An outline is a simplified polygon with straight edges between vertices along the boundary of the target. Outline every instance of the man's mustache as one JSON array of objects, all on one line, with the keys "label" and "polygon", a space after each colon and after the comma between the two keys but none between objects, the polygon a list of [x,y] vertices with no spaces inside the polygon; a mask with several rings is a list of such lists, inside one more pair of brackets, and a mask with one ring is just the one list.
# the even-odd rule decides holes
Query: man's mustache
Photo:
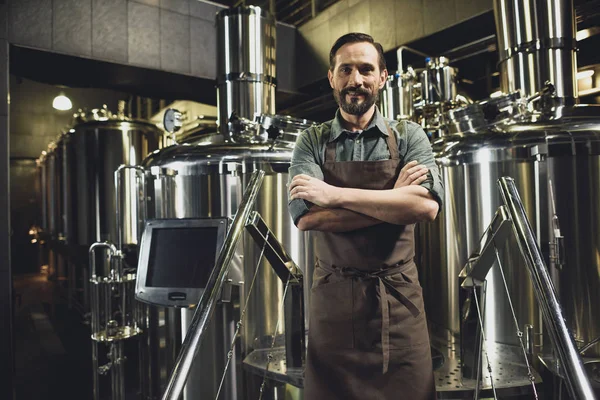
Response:
[{"label": "man's mustache", "polygon": [[345,96],[349,94],[352,95],[360,95],[369,96],[370,92],[366,89],[361,87],[349,87],[342,89],[341,92],[340,92],[342,96]]}]

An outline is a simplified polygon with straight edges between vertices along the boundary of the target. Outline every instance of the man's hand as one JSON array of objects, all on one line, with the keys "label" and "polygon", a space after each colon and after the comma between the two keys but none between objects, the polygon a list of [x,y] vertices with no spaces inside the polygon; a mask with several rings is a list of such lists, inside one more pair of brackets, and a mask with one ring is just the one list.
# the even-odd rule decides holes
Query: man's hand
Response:
[{"label": "man's hand", "polygon": [[319,179],[303,174],[299,174],[294,177],[291,182],[289,187],[291,199],[303,199],[321,207],[326,208],[336,207],[340,196],[340,188],[330,185]]},{"label": "man's hand", "polygon": [[394,186],[394,189],[401,187],[412,185],[419,185],[427,179],[428,168],[424,165],[418,165],[417,161],[411,161],[402,168],[400,173]]}]

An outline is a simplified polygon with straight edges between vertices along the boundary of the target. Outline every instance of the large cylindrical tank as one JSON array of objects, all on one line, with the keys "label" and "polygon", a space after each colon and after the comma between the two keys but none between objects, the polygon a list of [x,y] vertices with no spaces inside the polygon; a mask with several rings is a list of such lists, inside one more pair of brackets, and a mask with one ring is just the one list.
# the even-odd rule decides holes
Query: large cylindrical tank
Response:
[{"label": "large cylindrical tank", "polygon": [[[143,165],[149,172],[150,215],[155,218],[176,218],[234,216],[251,173],[258,168],[266,173],[255,207],[294,260],[308,274],[312,273],[313,256],[310,244],[305,238],[305,234],[296,228],[287,211],[287,173],[291,158],[291,145],[273,147],[269,144],[242,145],[238,144],[215,144],[211,145],[190,143],[165,149],[150,156]],[[188,383],[190,395],[201,386],[203,393],[213,398],[222,373],[234,326],[242,309],[247,308],[237,354],[241,359],[255,349],[270,347],[272,336],[283,334],[283,319],[276,332],[276,327],[284,287],[264,257],[259,264],[261,250],[249,235],[244,233],[237,250],[230,277],[240,293],[231,303],[220,303],[209,329],[209,335],[203,343]],[[164,386],[174,359],[170,359],[179,349],[183,332],[168,327],[190,317],[188,310],[168,309],[150,306],[151,319],[148,328],[150,341],[148,345],[149,357],[156,360],[158,369],[149,376],[154,385]],[[235,398],[232,391],[225,399],[248,398],[238,392]],[[166,323],[162,327],[155,322],[161,313]],[[252,293],[248,293],[255,273],[257,274]],[[158,342],[167,343],[166,347],[157,346]],[[231,369],[237,372],[233,363]]]},{"label": "large cylindrical tank", "polygon": [[230,134],[228,127],[229,118],[233,112],[244,119],[254,120],[255,114],[275,114],[276,60],[276,27],[274,17],[259,7],[251,6],[223,10],[217,15],[218,43],[218,67],[217,71],[219,120],[220,133],[228,138]]},{"label": "large cylindrical tank", "polygon": [[[445,206],[435,223],[420,226],[419,245],[422,254],[419,260],[428,317],[434,330],[458,335],[460,327],[458,275],[472,253],[478,249],[480,239],[493,218],[496,209],[503,204],[496,182],[502,175],[514,178],[528,217],[552,274],[569,327],[578,343],[586,343],[600,336],[600,315],[593,305],[599,301],[600,267],[597,251],[600,246],[600,221],[596,210],[600,200],[600,109],[590,106],[564,109],[562,119],[547,122],[508,124],[491,131],[484,129],[470,134],[445,137],[435,144],[436,160],[440,166],[445,187]],[[520,329],[526,324],[532,324],[538,333],[544,331],[525,262],[512,235],[500,257]],[[487,339],[496,343],[519,345],[500,269],[495,265],[487,277],[488,285],[485,326]],[[554,241],[553,210],[558,218],[562,234],[565,238],[566,264],[561,267],[550,256],[550,242]],[[544,341],[544,351],[550,351],[550,341]],[[589,350],[587,355],[598,354],[598,347]]]},{"label": "large cylindrical tank", "polygon": [[554,0],[550,1],[534,0],[513,1],[509,0],[494,0],[494,10],[499,50],[500,88],[505,93],[511,93],[520,90],[523,97],[529,97],[540,91],[546,81],[552,82],[556,88],[557,101],[563,104],[573,104],[577,96],[575,27],[573,0]]},{"label": "large cylindrical tank", "polygon": [[[163,132],[154,125],[144,121],[132,120],[122,117],[115,116],[103,109],[77,115],[76,122],[65,138],[69,153],[73,155],[73,160],[69,164],[68,177],[72,191],[77,194],[73,201],[75,205],[75,217],[77,224],[72,227],[74,244],[87,247],[96,242],[108,240],[117,242],[116,204],[114,171],[122,164],[129,165],[138,165],[150,153],[162,147],[163,141]],[[131,189],[123,191],[128,194],[121,205],[122,225],[122,245],[135,244],[139,235],[139,228],[137,206],[139,202],[135,188],[136,177],[134,171],[129,171],[124,180],[124,185]]]}]

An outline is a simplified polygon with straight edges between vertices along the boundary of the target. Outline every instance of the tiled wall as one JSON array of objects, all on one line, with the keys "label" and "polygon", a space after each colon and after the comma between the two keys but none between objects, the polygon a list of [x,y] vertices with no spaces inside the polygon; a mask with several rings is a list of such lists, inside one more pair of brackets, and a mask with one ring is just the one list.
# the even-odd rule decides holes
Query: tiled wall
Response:
[{"label": "tiled wall", "polygon": [[338,37],[349,32],[362,32],[370,34],[383,45],[385,51],[393,49],[414,40],[444,29],[493,8],[493,0],[341,0],[325,10],[298,29],[299,37],[297,59],[314,58],[313,62],[305,68],[298,69],[297,82],[299,88],[324,77],[328,62],[328,53],[331,46]]},{"label": "tiled wall", "polygon": [[222,7],[215,4],[194,0],[9,0],[9,39],[11,43],[73,55],[186,74],[213,79],[216,75],[216,38],[215,15]]},{"label": "tiled wall", "polygon": [[[14,44],[78,56],[161,70],[211,79],[216,78],[217,58],[215,15],[225,7],[213,3],[195,0],[9,0],[9,41]],[[279,23],[277,27],[278,41],[278,74],[280,90],[293,91],[295,79],[290,73],[296,72],[292,61],[295,54],[295,27]]]}]

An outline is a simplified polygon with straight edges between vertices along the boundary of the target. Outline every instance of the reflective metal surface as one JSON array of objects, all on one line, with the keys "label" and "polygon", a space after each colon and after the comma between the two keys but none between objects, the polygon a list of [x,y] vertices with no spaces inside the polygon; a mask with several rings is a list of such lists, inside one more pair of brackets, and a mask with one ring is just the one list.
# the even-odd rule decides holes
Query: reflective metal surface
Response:
[{"label": "reflective metal surface", "polygon": [[[219,113],[219,122],[220,132],[228,139],[235,141],[239,141],[238,137],[228,129],[228,124],[233,113],[240,117],[253,120],[257,114],[275,114],[275,85],[269,82],[253,81],[227,81],[219,84],[218,89]],[[226,133],[222,133],[225,129]]]},{"label": "reflective metal surface", "polygon": [[494,0],[494,11],[499,52],[499,62],[502,92],[508,93],[520,90],[524,96],[530,96],[540,90],[543,83],[540,68],[540,54],[537,49],[539,36],[536,15],[535,0],[514,1],[510,0]]},{"label": "reflective metal surface", "polygon": [[380,104],[379,108],[383,116],[389,119],[396,120],[412,120],[414,115],[413,98],[413,87],[416,82],[416,76],[413,70],[409,68],[408,72],[402,73],[398,72],[389,76],[384,87],[380,93]]},{"label": "reflective metal surface", "polygon": [[577,80],[576,76],[577,68],[575,32],[576,34],[575,11],[573,0],[548,0],[541,3],[539,7],[538,23],[540,31],[541,47],[543,52],[544,62],[542,66],[542,79],[551,81],[556,88],[556,95],[563,100],[561,104],[574,104],[574,99],[578,97],[577,90]]},{"label": "reflective metal surface", "polygon": [[455,101],[457,94],[456,79],[457,69],[449,66],[449,60],[445,57],[436,57],[426,59],[427,63],[426,69],[420,73],[421,88],[424,105],[438,105],[442,103],[451,103]]},{"label": "reflective metal surface", "polygon": [[448,130],[450,135],[456,135],[474,133],[479,129],[481,129],[487,126],[487,122],[484,115],[482,107],[478,104],[471,104],[460,108],[448,111],[449,118],[448,125]]},{"label": "reflective metal surface", "polygon": [[[149,179],[151,203],[149,209],[154,218],[171,217],[233,216],[237,208],[252,171],[259,169],[266,173],[255,207],[297,264],[305,270],[305,276],[311,277],[314,260],[312,249],[304,234],[295,227],[287,211],[287,173],[291,157],[291,149],[271,146],[267,144],[209,144],[200,142],[170,147],[151,155],[144,163],[144,167],[151,172]],[[196,371],[191,372],[189,382],[202,382],[203,393],[215,393],[236,320],[235,311],[247,306],[245,300],[259,260],[260,250],[248,234],[244,233],[234,258],[235,267],[230,273],[231,284],[235,285],[233,292],[239,291],[239,296],[233,296],[230,303],[223,303],[217,306],[216,318],[209,325],[214,335],[203,342],[195,364]],[[280,335],[283,325],[275,332],[283,288],[281,282],[264,259],[260,264],[253,291],[248,300],[245,320],[237,356],[243,357],[255,349],[269,347],[273,333]],[[153,308],[150,312],[148,343],[146,350],[155,369],[149,376],[153,386],[165,386],[166,378],[161,371],[169,373],[173,365],[182,337],[181,329],[174,329],[182,320],[175,315],[179,310]],[[222,398],[234,398],[234,389],[233,376],[237,376],[240,386],[245,380],[236,368],[228,385],[232,390]],[[165,316],[161,325],[157,315],[161,313]],[[169,345],[160,347],[161,342]]]},{"label": "reflective metal surface", "polygon": [[[117,241],[117,229],[115,217],[115,198],[114,172],[121,164],[132,165],[139,164],[151,152],[161,147],[163,142],[163,132],[151,124],[140,121],[131,121],[97,115],[93,117],[80,118],[78,123],[72,128],[69,134],[74,160],[70,165],[72,169],[70,173],[72,189],[76,194],[76,217],[77,225],[73,228],[77,233],[73,236],[76,244],[83,246],[106,240]],[[123,245],[135,244],[139,233],[136,206],[138,202],[136,195],[136,174],[131,170],[124,180],[127,195],[122,206],[122,220],[124,224],[122,238]]]},{"label": "reflective metal surface", "polygon": [[235,216],[213,270],[190,323],[165,391],[162,398],[174,400],[178,399],[188,378],[194,359],[203,339],[207,336],[207,326],[211,321],[221,293],[224,289],[225,280],[235,253],[236,248],[255,203],[264,175],[263,171],[257,170],[253,173],[238,207]]},{"label": "reflective metal surface", "polygon": [[583,364],[565,323],[563,312],[559,303],[550,277],[534,233],[526,215],[513,179],[506,177],[502,177],[498,184],[502,197],[513,222],[513,226],[519,246],[525,258],[525,262],[535,290],[536,299],[540,307],[554,347],[559,358],[571,398],[592,400],[595,398],[589,381],[585,373]]},{"label": "reflective metal surface", "polygon": [[275,114],[276,60],[275,56],[276,44],[276,30],[274,18],[264,10],[255,6],[244,6],[221,11],[217,16],[218,44],[218,66],[217,70],[219,119],[220,132],[226,137],[230,138],[230,133],[227,128],[229,118],[234,111],[240,117],[252,120],[256,114]]},{"label": "reflective metal surface", "polygon": [[574,7],[572,0],[541,1],[529,0],[518,1],[506,0],[494,0],[494,11],[499,49],[500,63],[501,90],[506,94],[520,89],[523,96],[528,97],[540,91],[547,80],[556,86],[558,104],[573,104],[577,95]]},{"label": "reflective metal surface", "polygon": [[[457,335],[459,331],[459,295],[456,278],[502,201],[493,183],[502,176],[512,176],[547,262],[549,258],[549,243],[553,240],[552,213],[549,185],[551,180],[556,194],[556,211],[565,240],[566,264],[562,269],[551,267],[555,285],[570,328],[577,342],[586,343],[600,336],[598,308],[591,306],[599,301],[599,261],[596,250],[600,247],[600,220],[593,216],[600,197],[600,115],[597,107],[575,107],[563,114],[574,116],[545,122],[496,125],[493,130],[480,130],[475,134],[462,137],[447,137],[433,145],[445,185],[445,207],[435,223],[420,226],[419,247],[423,253],[419,261],[428,316],[435,331]],[[501,255],[510,292],[514,299],[519,325],[532,324],[537,334],[542,332],[539,310],[535,303],[534,294],[516,243],[509,243]],[[495,266],[488,276],[488,291],[485,327],[490,341],[507,344],[516,344],[501,278]],[[599,348],[594,346],[589,354],[598,354]],[[548,343],[544,343],[543,350],[549,350]]]}]

